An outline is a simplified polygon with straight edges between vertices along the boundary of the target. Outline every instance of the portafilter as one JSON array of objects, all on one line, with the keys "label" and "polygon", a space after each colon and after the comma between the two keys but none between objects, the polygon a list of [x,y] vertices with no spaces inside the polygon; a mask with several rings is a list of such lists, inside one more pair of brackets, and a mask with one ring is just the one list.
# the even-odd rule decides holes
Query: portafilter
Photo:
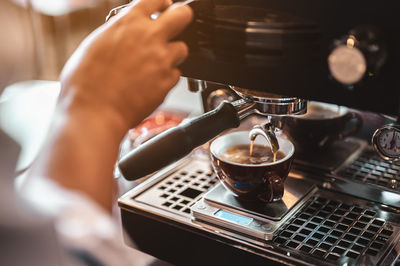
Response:
[{"label": "portafilter", "polygon": [[238,127],[241,120],[252,114],[256,114],[265,116],[276,115],[302,114],[306,112],[307,106],[307,101],[296,98],[283,97],[278,95],[257,92],[232,86],[231,88],[242,98],[233,102],[223,101],[217,108],[202,115],[191,119],[154,137],[128,153],[119,162],[118,167],[124,177],[129,180],[134,180],[152,173],[182,158],[191,152],[195,148],[207,142],[225,130]]}]

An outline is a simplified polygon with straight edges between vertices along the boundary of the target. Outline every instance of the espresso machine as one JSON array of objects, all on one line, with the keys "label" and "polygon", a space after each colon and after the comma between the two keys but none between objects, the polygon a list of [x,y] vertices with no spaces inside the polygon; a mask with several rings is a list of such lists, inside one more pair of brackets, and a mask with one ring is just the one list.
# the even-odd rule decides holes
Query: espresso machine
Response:
[{"label": "espresso machine", "polygon": [[[119,199],[123,226],[140,250],[177,265],[399,265],[400,247],[400,175],[399,150],[396,143],[400,130],[396,120],[400,109],[399,81],[396,75],[396,62],[400,61],[400,53],[396,46],[400,39],[397,33],[400,29],[393,21],[396,15],[394,3],[379,3],[375,1],[333,1],[309,0],[294,1],[252,0],[201,0],[190,2],[196,16],[189,28],[178,37],[190,46],[189,58],[180,66],[183,76],[187,77],[190,90],[201,92],[206,114],[190,120],[151,139],[123,157],[117,167],[128,181],[147,176],[144,181]],[[339,141],[322,156],[297,158],[285,183],[285,193],[281,201],[272,203],[242,202],[225,189],[219,182],[211,168],[206,146],[209,140],[230,129],[242,126],[255,117],[271,121],[272,118],[306,113],[308,100],[338,104],[380,115],[386,120],[365,139],[356,137]]]}]

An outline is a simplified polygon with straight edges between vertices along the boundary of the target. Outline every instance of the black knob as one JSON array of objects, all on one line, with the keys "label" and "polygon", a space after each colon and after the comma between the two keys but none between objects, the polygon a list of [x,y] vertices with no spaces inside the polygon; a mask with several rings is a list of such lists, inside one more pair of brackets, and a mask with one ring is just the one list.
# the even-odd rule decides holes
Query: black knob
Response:
[{"label": "black knob", "polygon": [[379,73],[381,67],[385,64],[387,56],[387,49],[385,40],[378,28],[367,25],[363,25],[350,30],[346,35],[334,41],[328,59],[328,64],[331,76],[337,81],[342,84],[350,87],[367,79],[375,78]]}]

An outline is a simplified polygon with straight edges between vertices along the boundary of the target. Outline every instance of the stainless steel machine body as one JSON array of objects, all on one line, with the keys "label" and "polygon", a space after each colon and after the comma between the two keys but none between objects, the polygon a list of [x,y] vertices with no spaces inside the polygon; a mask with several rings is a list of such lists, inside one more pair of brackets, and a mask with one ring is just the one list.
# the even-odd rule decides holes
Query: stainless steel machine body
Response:
[{"label": "stainless steel machine body", "polygon": [[[364,167],[360,162],[372,167],[383,176],[383,161],[370,154],[370,146],[360,146],[353,151],[353,155],[334,171],[328,172],[309,166],[299,167],[295,166],[288,178],[285,189],[286,197],[280,207],[270,206],[266,209],[255,206],[245,206],[235,203],[235,198],[221,186],[213,173],[206,153],[198,151],[177,163],[167,167],[119,199],[124,227],[140,249],[177,265],[263,265],[270,263],[285,265],[353,265],[394,265],[400,254],[400,191],[390,187],[390,182],[379,183],[372,173],[363,171]],[[357,178],[349,177],[348,172],[352,170]],[[388,166],[385,171],[392,172],[395,168]]]},{"label": "stainless steel machine body", "polygon": [[[374,152],[370,143],[371,134],[366,138],[352,138],[338,141],[322,155],[297,157],[286,184],[286,198],[278,205],[259,206],[240,203],[221,187],[211,169],[207,151],[201,148],[158,172],[119,199],[123,226],[141,250],[178,265],[399,265],[400,245],[400,163],[382,159]],[[395,116],[399,114],[400,94],[397,71],[400,54],[398,47],[400,24],[395,23],[398,12],[394,3],[372,1],[270,0],[213,0],[211,6],[195,11],[195,20],[189,29],[180,36],[190,47],[190,56],[180,67],[184,76],[189,78],[191,90],[201,89],[206,112],[216,108],[221,101],[235,102],[229,110],[237,110],[236,116],[218,116],[218,110],[211,114],[214,119],[191,131],[208,133],[214,130],[206,125],[220,125],[231,117],[229,127],[219,128],[219,132],[238,125],[240,121],[258,114],[264,115],[301,112],[306,106],[306,100],[317,100]],[[175,134],[185,134],[192,129],[185,127]],[[161,147],[154,144],[155,151]],[[197,144],[207,141],[203,138]]]}]

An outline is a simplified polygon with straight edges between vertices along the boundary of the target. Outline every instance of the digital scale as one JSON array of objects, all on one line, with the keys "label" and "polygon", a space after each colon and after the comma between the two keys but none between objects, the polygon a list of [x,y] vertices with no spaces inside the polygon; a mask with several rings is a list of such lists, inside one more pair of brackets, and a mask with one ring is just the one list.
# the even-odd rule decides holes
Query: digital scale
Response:
[{"label": "digital scale", "polygon": [[318,190],[316,186],[310,182],[302,179],[288,177],[285,181],[285,191],[282,199],[275,202],[266,204],[260,201],[241,201],[221,184],[217,185],[203,196],[204,197],[191,207],[191,211],[193,222],[213,230],[224,230],[227,234],[248,236],[262,244],[265,240],[272,240],[275,231],[313,195]]}]

